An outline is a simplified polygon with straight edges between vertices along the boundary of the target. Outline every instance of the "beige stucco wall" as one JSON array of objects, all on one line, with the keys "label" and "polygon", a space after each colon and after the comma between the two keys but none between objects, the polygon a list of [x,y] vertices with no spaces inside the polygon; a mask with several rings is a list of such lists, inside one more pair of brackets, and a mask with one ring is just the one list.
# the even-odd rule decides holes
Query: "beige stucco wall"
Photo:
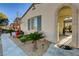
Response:
[{"label": "beige stucco wall", "polygon": [[75,4],[74,4],[77,9],[76,12],[76,19],[77,19],[76,23],[78,28],[77,29],[76,33],[77,35],[76,34],[77,39],[76,40],[74,39],[78,48],[79,48],[79,3]]},{"label": "beige stucco wall", "polygon": [[[32,17],[39,15],[43,16],[42,17],[42,31],[45,32],[46,35],[48,40],[54,42],[56,42],[56,38],[55,31],[56,33],[55,24],[55,13],[56,9],[54,9],[57,8],[57,4],[38,4],[37,6],[36,4],[36,9],[35,10],[31,10],[33,9],[31,8],[28,13],[24,16],[22,20],[24,20],[25,24],[22,24],[24,28],[21,28],[24,30],[22,31],[29,32],[27,27],[28,25],[27,24],[27,20]],[[55,5],[55,8],[53,8],[54,7]],[[59,4],[58,3],[58,5],[59,5]],[[25,25],[27,26],[24,26]]]},{"label": "beige stucco wall", "polygon": [[[52,4],[38,4],[34,6],[37,8],[35,10],[32,10],[32,7],[22,19],[21,21],[22,23],[21,23],[21,28],[25,33],[31,32],[28,29],[27,27],[28,25],[27,25],[27,21],[29,18],[40,15],[42,16],[42,31],[45,32],[46,35],[47,37],[47,40],[51,41],[52,42],[56,43],[57,42],[57,27],[56,26],[57,26],[56,21],[57,21],[57,10],[61,8],[61,6],[64,6],[64,4],[60,3],[60,4],[55,4],[55,3],[52,3]],[[74,21],[73,21],[73,25],[75,25],[73,26],[74,31],[73,31],[73,38],[74,38],[72,41],[73,41],[75,47],[77,45],[77,42],[79,44],[78,42],[79,42],[79,36],[78,35],[79,35],[79,30],[78,30],[79,29],[79,26],[78,25],[79,25],[79,4],[67,4],[72,6],[72,5],[75,6],[73,7],[74,10],[76,8],[76,11],[73,11],[74,14],[73,16],[74,16],[74,18],[73,17]],[[74,7],[76,7],[74,8]],[[75,16],[76,15],[76,16]],[[78,16],[78,17],[77,16]],[[78,40],[78,41],[77,41]],[[79,46],[79,45],[78,46]]]}]

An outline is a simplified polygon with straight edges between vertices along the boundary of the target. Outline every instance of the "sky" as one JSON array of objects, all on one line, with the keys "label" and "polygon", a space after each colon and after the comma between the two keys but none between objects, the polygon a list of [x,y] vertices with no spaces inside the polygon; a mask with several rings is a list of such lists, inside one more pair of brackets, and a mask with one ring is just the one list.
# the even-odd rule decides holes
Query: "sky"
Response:
[{"label": "sky", "polygon": [[28,9],[31,5],[31,3],[0,3],[0,12],[4,14],[8,17],[9,23],[9,24],[12,23],[13,23],[13,22],[17,16],[17,12],[19,17],[23,16],[23,15]]}]

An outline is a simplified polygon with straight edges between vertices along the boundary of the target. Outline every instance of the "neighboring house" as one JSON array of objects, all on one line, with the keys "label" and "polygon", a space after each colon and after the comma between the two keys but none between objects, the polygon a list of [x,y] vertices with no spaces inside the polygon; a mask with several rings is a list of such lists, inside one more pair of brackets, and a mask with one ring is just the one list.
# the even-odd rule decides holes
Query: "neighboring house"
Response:
[{"label": "neighboring house", "polygon": [[14,23],[11,23],[9,27],[9,29],[15,30],[14,29]]},{"label": "neighboring house", "polygon": [[20,19],[21,21],[20,17],[16,17],[15,21],[14,22],[14,26],[15,30],[20,30]]},{"label": "neighboring house", "polygon": [[16,30],[20,30],[20,18],[18,17],[17,16],[14,22],[10,24],[10,29]]},{"label": "neighboring house", "polygon": [[48,3],[42,4],[44,3],[40,3],[36,4],[32,4],[30,7],[25,13],[22,17],[21,20],[21,30],[23,30],[26,34],[32,32],[37,31],[41,31],[45,33],[46,37],[47,40],[53,42],[54,43],[56,43],[62,40],[60,39],[59,38],[61,34],[63,36],[64,31],[63,30],[64,26],[65,28],[65,23],[64,22],[66,18],[70,18],[73,20],[71,21],[67,21],[71,24],[67,25],[68,27],[71,26],[72,26],[72,35],[71,33],[72,37],[72,40],[70,44],[71,46],[76,47],[78,48],[79,46],[79,35],[78,37],[79,33],[79,25],[78,27],[79,23],[79,4],[77,3],[78,4],[71,3],[73,4],[59,3]]}]

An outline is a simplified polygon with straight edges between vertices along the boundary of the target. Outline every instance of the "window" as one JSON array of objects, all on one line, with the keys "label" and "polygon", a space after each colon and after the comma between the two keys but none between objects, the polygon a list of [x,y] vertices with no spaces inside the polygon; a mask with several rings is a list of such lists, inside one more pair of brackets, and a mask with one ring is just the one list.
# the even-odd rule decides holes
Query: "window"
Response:
[{"label": "window", "polygon": [[41,29],[41,16],[38,16],[28,19],[28,30],[35,30],[40,31]]},{"label": "window", "polygon": [[28,30],[30,30],[30,18],[28,21]]}]

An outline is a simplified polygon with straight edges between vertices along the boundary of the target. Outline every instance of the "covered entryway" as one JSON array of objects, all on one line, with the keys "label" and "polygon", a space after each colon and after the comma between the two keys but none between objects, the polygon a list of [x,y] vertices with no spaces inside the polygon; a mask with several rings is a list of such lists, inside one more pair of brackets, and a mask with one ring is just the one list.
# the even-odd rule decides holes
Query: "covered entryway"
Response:
[{"label": "covered entryway", "polygon": [[78,44],[77,39],[78,41],[77,34],[77,28],[78,30],[77,23],[77,13],[76,15],[77,10],[73,5],[69,4],[64,4],[66,5],[62,5],[62,7],[58,9],[57,14],[57,21],[56,19],[57,23],[56,21],[57,26],[56,24],[57,30],[57,43],[60,44],[58,43],[66,45],[64,44],[69,45],[76,47],[77,47]]},{"label": "covered entryway", "polygon": [[71,34],[72,36],[72,10],[69,6],[65,6],[61,8],[58,13],[58,33],[59,37],[58,41],[60,41],[65,38],[70,36]]}]

